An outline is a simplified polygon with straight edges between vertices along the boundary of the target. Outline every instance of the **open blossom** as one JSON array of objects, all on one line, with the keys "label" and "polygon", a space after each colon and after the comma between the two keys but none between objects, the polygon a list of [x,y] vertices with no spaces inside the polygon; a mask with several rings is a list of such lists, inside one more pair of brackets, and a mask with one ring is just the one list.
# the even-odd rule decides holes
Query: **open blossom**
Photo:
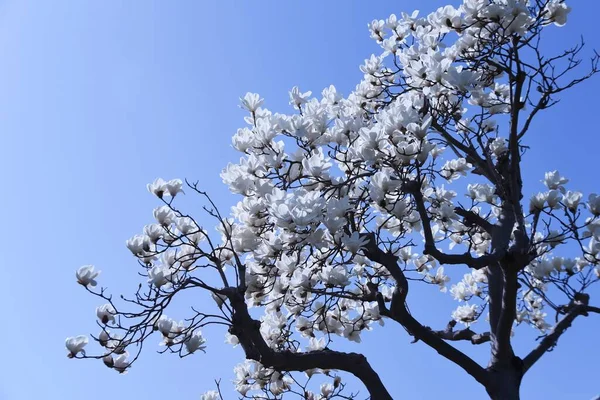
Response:
[{"label": "open blossom", "polygon": [[447,292],[446,283],[450,281],[450,277],[446,275],[444,275],[444,267],[439,267],[437,270],[435,275],[428,275],[429,281],[434,284],[436,284],[440,287],[440,291],[443,292]]},{"label": "open blossom", "polygon": [[184,344],[188,353],[192,354],[198,350],[205,351],[203,350],[207,347],[203,345],[207,342],[206,341],[200,331],[196,331],[191,335],[184,339]]},{"label": "open blossom", "polygon": [[156,196],[161,199],[165,196],[175,197],[178,193],[182,192],[183,181],[179,179],[174,179],[166,181],[161,178],[157,178],[155,181],[147,185],[148,191]]},{"label": "open blossom", "polygon": [[227,296],[213,292],[211,292],[211,296],[213,299],[217,304],[219,308],[221,308],[227,298]]},{"label": "open blossom", "polygon": [[360,233],[355,231],[349,236],[345,236],[341,239],[344,245],[351,253],[355,254],[362,248],[367,245],[368,241],[367,237],[361,237]]},{"label": "open blossom", "polygon": [[112,305],[110,304],[104,304],[96,309],[96,313],[98,318],[103,324],[107,324],[110,322],[114,322],[115,320],[116,311]]},{"label": "open blossom", "polygon": [[571,9],[563,0],[550,0],[546,5],[543,11],[545,18],[549,21],[553,23],[558,26],[565,26],[567,19],[567,15],[570,13]]},{"label": "open blossom", "polygon": [[259,107],[263,104],[264,100],[258,94],[249,92],[244,95],[244,97],[240,99],[241,103],[240,107],[252,113],[256,112]]},{"label": "open blossom", "polygon": [[563,200],[565,204],[570,211],[575,212],[583,196],[584,195],[580,192],[567,191],[564,196]]},{"label": "open blossom", "polygon": [[147,188],[149,192],[155,195],[160,198],[162,198],[166,191],[166,181],[165,181],[161,178],[157,178],[155,181],[147,185]]},{"label": "open blossom", "polygon": [[544,180],[542,181],[550,190],[554,190],[559,189],[562,191],[564,190],[563,185],[568,183],[568,179],[560,175],[560,174],[556,169],[555,171],[547,172],[545,174]]},{"label": "open blossom", "polygon": [[114,364],[114,360],[112,355],[110,353],[102,358],[104,364],[109,368],[113,368]]},{"label": "open blossom", "polygon": [[469,184],[467,187],[468,192],[467,196],[476,201],[490,203],[494,203],[496,198],[495,190],[493,186],[486,184]]},{"label": "open blossom", "polygon": [[221,397],[218,392],[218,391],[213,390],[211,391],[206,392],[201,396],[201,400],[220,400],[221,398]]},{"label": "open blossom", "polygon": [[298,108],[303,104],[307,102],[307,98],[313,93],[309,91],[302,93],[297,86],[294,86],[290,92],[289,91],[290,101],[290,105],[292,105]]},{"label": "open blossom", "polygon": [[540,192],[530,198],[530,202],[529,211],[532,213],[541,211],[544,207],[548,198],[548,193],[542,193]]},{"label": "open blossom", "polygon": [[595,216],[600,216],[600,195],[595,194],[597,193],[593,193],[589,195],[588,199],[587,206],[591,213]]},{"label": "open blossom", "polygon": [[154,325],[156,330],[157,330],[164,336],[169,336],[171,333],[174,322],[173,320],[164,315],[161,315]]},{"label": "open blossom", "polygon": [[160,238],[162,238],[165,233],[164,229],[161,225],[157,224],[149,224],[144,227],[143,232],[144,230],[144,235],[148,238],[151,243],[156,244]]},{"label": "open blossom", "polygon": [[175,219],[175,223],[180,232],[185,235],[191,232],[198,230],[197,224],[196,224],[192,218],[188,217],[181,217]]},{"label": "open blossom", "polygon": [[239,346],[239,340],[237,336],[232,334],[226,333],[225,339],[225,343],[232,345],[234,347],[236,347],[238,344]]},{"label": "open blossom", "polygon": [[133,254],[137,256],[149,251],[150,251],[151,240],[148,236],[144,235],[136,235],[126,241],[126,246]]},{"label": "open blossom", "polygon": [[160,288],[171,283],[172,277],[172,272],[169,268],[159,264],[154,266],[148,270],[148,281],[153,284],[156,288]]},{"label": "open blossom", "polygon": [[163,226],[168,226],[172,224],[175,218],[175,214],[173,212],[168,206],[164,205],[155,209],[153,213],[158,223]]},{"label": "open blossom", "polygon": [[129,356],[127,352],[124,352],[124,353],[115,358],[113,362],[113,368],[121,374],[125,374],[130,364],[128,360],[127,361],[128,356]]},{"label": "open blossom", "polygon": [[336,266],[330,266],[330,265],[323,268],[319,275],[322,280],[327,284],[334,286],[345,286],[349,284],[349,277],[348,272],[345,267],[340,265]]},{"label": "open blossom", "polygon": [[302,162],[303,169],[306,174],[312,177],[319,178],[328,178],[328,170],[332,165],[329,161],[325,156],[322,149],[318,148],[311,156],[303,159]]},{"label": "open blossom", "polygon": [[498,157],[507,152],[508,150],[507,141],[506,139],[502,137],[498,137],[491,141],[490,146],[490,150],[494,156]]},{"label": "open blossom", "polygon": [[463,158],[455,159],[446,162],[442,168],[440,174],[449,181],[457,180],[460,176],[466,176],[468,170],[472,168],[472,165]]},{"label": "open blossom", "polygon": [[333,392],[334,391],[334,387],[333,384],[329,383],[323,383],[322,385],[321,383],[320,389],[321,393],[324,398],[328,398]]},{"label": "open blossom", "polygon": [[183,188],[182,190],[183,182],[181,179],[174,179],[167,181],[165,186],[168,194],[172,197],[174,197],[179,193],[183,193]]},{"label": "open blossom", "polygon": [[99,275],[101,271],[95,271],[94,266],[90,265],[86,265],[79,268],[76,272],[76,277],[78,283],[84,286],[94,287],[97,285],[96,278]]},{"label": "open blossom", "polygon": [[88,337],[83,335],[74,337],[70,337],[66,339],[66,347],[69,352],[68,356],[71,358],[76,356],[80,352],[85,355],[84,348],[88,343],[89,341]]},{"label": "open blossom", "polygon": [[459,282],[456,284],[451,286],[450,292],[455,300],[461,301],[465,301],[467,299],[471,296],[471,293],[468,286],[463,282]]},{"label": "open blossom", "polygon": [[100,333],[98,337],[98,341],[101,346],[105,347],[108,343],[111,338],[110,336],[110,332],[108,330],[104,329],[100,332]]},{"label": "open blossom", "polygon": [[333,105],[338,103],[339,101],[343,99],[343,96],[338,92],[334,86],[335,85],[331,85],[327,88],[323,89],[322,94],[324,100]]},{"label": "open blossom", "polygon": [[557,209],[560,208],[560,203],[563,199],[563,196],[561,192],[557,190],[550,190],[550,191],[546,193],[546,202],[549,207],[553,209]]},{"label": "open blossom", "polygon": [[452,313],[452,317],[455,321],[460,322],[468,326],[475,321],[477,313],[477,308],[478,308],[476,304],[470,305],[461,305]]},{"label": "open blossom", "polygon": [[316,351],[324,349],[326,346],[325,337],[322,337],[318,339],[314,337],[309,338],[309,343],[306,349],[308,351]]}]

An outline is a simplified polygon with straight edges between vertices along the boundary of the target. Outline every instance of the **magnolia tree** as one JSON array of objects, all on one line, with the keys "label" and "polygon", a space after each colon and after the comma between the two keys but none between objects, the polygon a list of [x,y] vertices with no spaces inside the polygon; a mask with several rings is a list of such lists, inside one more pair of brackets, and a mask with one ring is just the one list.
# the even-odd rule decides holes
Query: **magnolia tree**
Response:
[{"label": "magnolia tree", "polygon": [[[560,93],[590,78],[598,69],[598,55],[577,75],[583,43],[559,53],[546,55],[540,51],[544,30],[564,26],[570,8],[561,0],[467,0],[459,7],[446,6],[422,18],[416,12],[374,21],[369,25],[371,36],[384,49],[380,55],[372,55],[360,68],[365,77],[346,98],[330,85],[318,98],[295,87],[290,91],[291,114],[271,113],[258,94],[245,94],[240,103],[249,114],[233,138],[233,146],[243,154],[238,164],[229,164],[222,173],[223,180],[241,199],[228,215],[221,214],[208,195],[191,182],[157,180],[147,187],[163,204],[154,210],[155,221],[126,243],[139,262],[145,280],[134,294],[117,301],[95,282],[99,273],[90,265],[77,270],[77,281],[105,304],[97,308],[99,332],[91,336],[100,349],[85,353],[86,335],[67,339],[68,357],[101,359],[110,368],[124,374],[137,359],[144,343],[162,338],[163,351],[186,356],[206,349],[201,329],[222,329],[227,342],[242,347],[246,360],[235,368],[234,387],[243,398],[277,399],[295,395],[303,399],[357,398],[358,394],[348,393],[336,371],[345,371],[360,380],[373,400],[394,398],[364,355],[335,350],[335,337],[359,342],[366,331],[381,329],[385,321],[402,326],[414,340],[428,345],[482,385],[492,399],[518,399],[521,380],[532,366],[551,348],[578,317],[600,312],[591,299],[592,285],[600,280],[600,195],[569,190],[568,179],[555,170],[540,177],[548,190],[534,194],[522,186],[522,161],[535,119],[557,103]],[[419,323],[419,307],[410,307],[409,287],[422,284],[432,286],[433,292],[448,292],[458,305],[437,328]],[[168,317],[170,304],[184,291],[204,291],[215,299],[178,322]],[[214,218],[218,233],[213,235],[176,204],[184,191],[205,199],[204,211]],[[511,343],[523,325],[534,327],[540,335],[528,354],[516,355]],[[490,347],[489,364],[481,365],[452,345],[457,340]],[[449,282],[450,269],[464,275],[461,281]],[[221,399],[221,391],[210,391],[203,399]]]}]

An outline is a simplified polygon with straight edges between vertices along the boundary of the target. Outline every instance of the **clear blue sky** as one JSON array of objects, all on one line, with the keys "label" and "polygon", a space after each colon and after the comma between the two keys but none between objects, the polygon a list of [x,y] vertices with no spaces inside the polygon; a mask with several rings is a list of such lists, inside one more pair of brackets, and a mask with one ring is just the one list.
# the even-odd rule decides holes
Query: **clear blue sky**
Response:
[{"label": "clear blue sky", "polygon": [[[68,336],[97,332],[94,309],[99,303],[74,283],[74,269],[89,262],[104,270],[100,280],[117,293],[130,293],[136,288],[136,264],[123,242],[152,220],[151,210],[158,204],[144,187],[156,177],[199,179],[225,211],[235,200],[218,178],[221,168],[239,157],[231,147],[230,137],[243,123],[237,97],[250,90],[261,93],[270,109],[289,112],[287,92],[294,84],[317,93],[332,83],[346,95],[360,79],[359,64],[379,47],[368,38],[367,23],[372,19],[412,10],[418,2],[280,1],[233,2],[229,1],[5,1],[0,1],[0,168],[3,186],[0,264],[3,278],[0,300],[4,308],[0,332],[2,347],[0,400],[126,399],[198,399],[201,393],[214,387],[211,381],[222,376],[225,385],[233,377],[232,366],[243,358],[241,351],[222,344],[222,332],[205,332],[210,341],[208,354],[183,359],[155,354],[152,345],[127,376],[120,376],[98,362],[67,360],[64,339]],[[565,95],[562,103],[537,122],[529,142],[533,147],[525,159],[525,179],[529,192],[539,191],[544,171],[557,168],[571,179],[573,189],[600,192],[596,158],[600,143],[597,124],[600,77]],[[483,398],[485,393],[472,379],[420,343],[412,345],[404,330],[392,324],[364,335],[364,345],[346,347],[365,352],[398,399]],[[599,393],[598,372],[600,319],[592,317],[579,319],[556,348],[528,373],[523,384],[523,399],[585,399]],[[590,47],[600,49],[597,21],[600,2],[572,2],[574,8],[567,27],[551,29],[549,48],[560,49],[577,41],[581,33]],[[455,302],[431,288],[411,291],[411,309],[424,323],[443,327]],[[520,356],[533,345],[534,331],[527,328],[515,344]],[[419,1],[418,8],[427,13],[443,3],[437,1]],[[486,359],[487,347],[474,354],[481,361]],[[599,306],[600,295],[591,299]]]}]

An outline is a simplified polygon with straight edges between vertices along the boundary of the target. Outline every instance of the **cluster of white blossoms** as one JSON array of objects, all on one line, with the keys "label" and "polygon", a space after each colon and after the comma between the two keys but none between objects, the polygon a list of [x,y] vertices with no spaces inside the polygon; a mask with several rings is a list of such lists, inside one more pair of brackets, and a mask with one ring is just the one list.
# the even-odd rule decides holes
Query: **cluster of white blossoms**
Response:
[{"label": "cluster of white blossoms", "polygon": [[[496,121],[505,119],[514,103],[507,76],[490,55],[510,45],[512,37],[527,37],[534,26],[564,25],[570,9],[562,0],[547,1],[541,10],[526,0],[465,0],[460,7],[445,6],[421,18],[417,12],[375,21],[368,25],[372,36],[384,50],[360,66],[364,78],[346,98],[333,85],[323,90],[320,97],[294,87],[289,94],[293,114],[274,113],[263,107],[264,99],[252,92],[241,98],[241,107],[249,112],[245,125],[232,138],[233,147],[243,154],[238,163],[231,163],[220,173],[224,183],[242,199],[232,208],[231,219],[211,211],[219,220],[220,241],[210,239],[204,228],[174,208],[172,198],[182,192],[182,180],[157,180],[147,188],[165,203],[153,212],[155,221],[125,244],[144,267],[153,299],[169,298],[180,289],[193,285],[209,290],[219,309],[228,310],[228,298],[219,291],[233,282],[244,288],[247,305],[265,308],[259,329],[267,344],[276,350],[321,351],[329,345],[333,334],[360,343],[362,333],[383,322],[377,300],[390,303],[397,283],[383,265],[368,256],[367,247],[376,244],[396,256],[403,274],[446,290],[450,278],[433,253],[423,251],[418,244],[430,234],[434,244],[459,247],[473,258],[489,255],[492,234],[474,218],[495,224],[502,208],[499,189],[487,183],[463,182],[467,176],[484,175],[486,166],[476,165],[462,150],[460,137],[479,140],[480,157],[501,164],[507,156],[509,143]],[[568,180],[555,171],[546,174],[544,183],[549,190],[531,197],[527,226],[536,257],[524,271],[533,288],[542,292],[551,274],[575,274],[600,261],[600,196],[592,193],[584,203],[582,193],[564,190]],[[488,302],[486,269],[473,269],[448,290],[452,297],[461,303],[451,314],[452,319],[469,327],[480,317]],[[266,387],[277,396],[288,390],[292,383],[290,376],[249,360],[235,367],[235,386],[241,395]],[[183,346],[189,354],[204,349],[205,342],[196,325],[175,322],[161,314],[148,317],[166,346]],[[543,331],[547,328],[541,297],[532,290],[522,291],[518,322],[526,321]],[[553,255],[572,236],[591,240],[582,257],[570,259]],[[127,367],[122,338],[106,337],[100,343],[120,357],[106,363],[122,373]],[[98,273],[88,265],[77,272],[77,282],[89,288],[95,287]],[[119,315],[110,304],[96,310],[102,325],[111,326]],[[88,338],[78,337],[66,340],[70,357],[81,353]],[[321,386],[321,394],[311,394],[306,398],[330,398],[340,381]],[[215,270],[223,285],[210,286],[202,275]],[[566,222],[553,211],[566,210],[568,231],[554,227]],[[230,332],[225,341],[235,346],[240,340]],[[202,399],[217,399],[218,392],[207,392]],[[584,223],[579,223],[583,212],[591,214]],[[544,217],[550,221],[542,227],[537,224]]]},{"label": "cluster of white blossoms", "polygon": [[[249,392],[256,390],[263,390],[268,388],[268,392],[276,396],[280,396],[289,390],[295,382],[289,375],[285,375],[270,368],[266,368],[257,361],[250,360],[246,360],[234,367],[234,372],[235,376],[233,382],[237,391],[243,396],[247,396]],[[332,376],[331,382],[325,382],[320,385],[319,392],[315,392],[305,389],[303,394],[304,398],[311,400],[326,400],[339,393],[341,386],[341,378],[338,376]],[[217,391],[208,391],[201,396],[202,400],[208,400],[219,399],[219,395]],[[329,376],[331,376],[328,372],[313,370],[308,370],[304,372],[309,379],[316,373],[324,373]]]},{"label": "cluster of white blossoms", "polygon": [[[359,297],[369,292],[367,286],[376,281],[382,291],[395,285],[383,267],[359,255],[366,241],[362,233],[384,228],[392,250],[405,264],[405,270],[420,273],[426,282],[437,284],[444,291],[449,278],[441,267],[436,268],[435,258],[410,252],[410,247],[404,248],[399,238],[411,238],[423,232],[422,220],[402,183],[418,177],[436,241],[448,241],[450,249],[459,244],[480,257],[490,250],[491,233],[468,226],[456,213],[457,192],[435,183],[436,177],[454,185],[475,168],[465,157],[444,159],[442,146],[429,139],[449,131],[485,138],[490,157],[497,160],[508,152],[508,140],[498,135],[498,124],[490,117],[510,113],[510,88],[504,73],[485,61],[487,46],[503,46],[502,38],[514,34],[526,36],[533,23],[563,25],[570,10],[563,1],[550,1],[536,15],[527,1],[489,1],[467,0],[458,9],[448,5],[422,18],[416,13],[371,22],[371,36],[383,47],[383,54],[370,56],[360,68],[365,78],[347,98],[330,85],[318,99],[296,87],[290,93],[290,104],[300,112],[289,115],[274,113],[262,107],[265,101],[256,94],[246,94],[241,106],[251,112],[248,124],[234,135],[233,146],[245,155],[238,164],[229,164],[221,176],[232,191],[244,197],[234,209],[233,241],[247,254],[249,290],[247,294],[254,304],[268,304],[267,313],[276,308],[278,315],[265,319],[271,321],[283,320],[282,306],[303,325],[303,332],[321,331],[339,334],[353,341],[375,321],[351,313],[338,315],[340,307],[355,310],[368,302],[336,301],[336,310],[323,310],[314,293],[351,293]],[[494,223],[501,210],[497,190],[487,183],[468,183],[465,196],[473,201],[468,210]],[[485,272],[476,271],[451,288],[451,294],[459,301],[479,300],[483,307],[487,297]],[[550,173],[545,178],[551,193],[539,196],[576,211],[583,196],[577,192],[559,192],[565,182]],[[538,270],[549,250],[564,242],[561,232],[537,230],[534,236],[540,256],[528,268]],[[475,305],[461,306],[451,316],[467,325],[479,314]],[[594,210],[594,194],[590,196],[589,210]],[[478,121],[475,112],[491,116]],[[278,331],[278,323],[263,331]],[[390,57],[399,68],[391,68]],[[593,242],[590,251],[600,247]],[[422,173],[429,169],[438,173]],[[581,267],[581,259],[573,259]]]}]

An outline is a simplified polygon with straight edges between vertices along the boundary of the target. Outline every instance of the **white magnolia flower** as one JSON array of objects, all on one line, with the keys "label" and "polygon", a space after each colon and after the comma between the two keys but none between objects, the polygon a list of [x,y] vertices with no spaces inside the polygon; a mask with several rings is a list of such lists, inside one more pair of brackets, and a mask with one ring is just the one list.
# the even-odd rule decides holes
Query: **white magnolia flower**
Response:
[{"label": "white magnolia flower", "polygon": [[559,204],[563,199],[563,195],[557,190],[551,190],[547,193],[546,200],[547,203],[550,208],[555,209],[560,208],[560,204]]},{"label": "white magnolia flower", "polygon": [[104,304],[96,309],[96,313],[98,318],[103,324],[107,324],[110,322],[114,322],[115,320],[116,311],[112,305],[110,304]]},{"label": "white magnolia flower", "polygon": [[111,338],[110,335],[110,331],[103,329],[100,333],[98,337],[99,344],[104,347],[107,346],[108,343]]},{"label": "white magnolia flower", "polygon": [[531,213],[537,212],[542,211],[546,203],[546,201],[548,197],[548,193],[542,193],[540,192],[530,198],[530,204],[529,208],[530,212]]},{"label": "white magnolia flower", "polygon": [[172,279],[172,271],[167,267],[159,264],[154,266],[148,270],[148,282],[152,283],[156,288],[160,288],[163,286],[167,286],[171,283]]},{"label": "white magnolia flower", "polygon": [[172,196],[170,197],[175,197],[179,192],[183,193],[183,188],[182,190],[183,182],[183,181],[179,179],[173,179],[166,182],[165,187],[168,195]]},{"label": "white magnolia flower", "polygon": [[469,184],[467,187],[468,192],[467,196],[476,201],[490,203],[494,203],[497,197],[495,194],[495,190],[493,186],[486,184],[482,184],[476,183],[478,184]]},{"label": "white magnolia flower", "polygon": [[329,160],[324,154],[322,148],[318,148],[311,156],[303,159],[302,161],[303,171],[308,175],[312,177],[319,178],[324,178],[328,177],[328,170],[332,165]]},{"label": "white magnolia flower", "polygon": [[240,99],[241,103],[240,107],[252,113],[256,112],[259,107],[263,104],[264,100],[258,94],[249,92],[244,95],[244,97]]},{"label": "white magnolia flower", "polygon": [[130,344],[128,340],[123,340],[122,336],[118,335],[113,335],[111,340],[109,340],[105,347],[106,347],[106,349],[111,351],[111,353],[117,354],[117,355],[126,353],[126,347]]},{"label": "white magnolia flower", "polygon": [[545,174],[544,180],[541,181],[551,190],[555,190],[558,189],[562,191],[564,190],[563,185],[568,183],[568,179],[560,175],[560,174],[556,169],[555,171],[547,172]]},{"label": "white magnolia flower", "polygon": [[220,395],[219,395],[218,391],[216,391],[212,390],[205,393],[201,395],[201,400],[217,400],[221,399]]},{"label": "white magnolia flower", "polygon": [[238,344],[239,346],[239,340],[237,336],[229,333],[226,333],[225,338],[225,343],[232,345],[234,347],[236,347]]},{"label": "white magnolia flower", "polygon": [[114,360],[112,355],[110,354],[109,354],[102,358],[103,362],[107,367],[112,368],[113,368],[114,364]]},{"label": "white magnolia flower", "polygon": [[220,294],[212,292],[211,291],[211,296],[218,306],[220,308],[222,307],[227,298],[227,296]]},{"label": "white magnolia flower", "polygon": [[162,199],[163,196],[167,190],[166,187],[166,181],[165,181],[161,178],[157,178],[155,181],[147,185],[147,188],[149,192],[157,196],[157,197]]},{"label": "white magnolia flower", "polygon": [[334,387],[332,383],[324,383],[320,385],[320,389],[322,396],[324,396],[326,398],[330,396],[333,392],[334,391]]},{"label": "white magnolia flower", "polygon": [[153,214],[159,224],[163,226],[168,226],[172,224],[175,218],[175,214],[173,212],[168,206],[164,205],[164,206],[159,207],[154,210]]},{"label": "white magnolia flower", "polygon": [[149,237],[145,235],[136,235],[126,241],[127,248],[131,251],[133,255],[138,256],[150,251],[150,247],[151,241]]},{"label": "white magnolia flower", "polygon": [[428,276],[430,282],[438,285],[440,289],[441,292],[447,292],[446,283],[450,281],[450,277],[446,275],[444,275],[444,267],[440,266],[437,270],[435,275],[427,275],[427,278]]},{"label": "white magnolia flower", "polygon": [[126,371],[130,364],[128,360],[127,361],[128,356],[129,356],[127,352],[124,352],[124,353],[115,358],[113,364],[113,368],[119,372],[120,374],[124,374],[128,371]]},{"label": "white magnolia flower", "polygon": [[475,321],[476,316],[477,312],[477,305],[470,305],[462,305],[452,312],[452,317],[455,321],[460,322],[468,326]]},{"label": "white magnolia flower", "polygon": [[157,178],[155,181],[147,185],[147,190],[162,199],[165,196],[170,196],[175,197],[178,192],[183,192],[182,188],[183,182],[179,179],[173,179],[169,181],[166,181],[161,178]]},{"label": "white magnolia flower", "polygon": [[344,235],[342,238],[342,242],[347,250],[354,254],[355,254],[368,243],[368,239],[365,237],[361,237],[360,232],[354,231],[350,236]]},{"label": "white magnolia flower", "polygon": [[471,296],[471,294],[468,286],[463,282],[459,282],[456,284],[451,286],[450,292],[455,300],[462,301],[464,301]]},{"label": "white magnolia flower", "polygon": [[322,92],[323,99],[326,101],[330,104],[337,104],[339,101],[343,99],[343,96],[338,92],[334,86],[335,85],[330,85],[329,87],[324,89]]},{"label": "white magnolia flower", "polygon": [[320,279],[324,282],[329,285],[336,286],[346,286],[350,283],[349,276],[348,272],[344,266],[340,265],[333,266],[330,265],[323,267],[319,275]]},{"label": "white magnolia flower", "polygon": [[593,193],[589,195],[588,199],[587,206],[591,213],[596,216],[600,216],[600,195],[598,195],[594,193]]},{"label": "white magnolia flower", "polygon": [[84,286],[95,287],[97,284],[96,278],[102,271],[95,271],[94,265],[86,265],[79,268],[76,272],[76,277],[78,283]]},{"label": "white magnolia flower", "polygon": [[316,351],[324,349],[326,345],[325,338],[326,337],[322,337],[318,339],[314,338],[316,337],[312,337],[309,339],[309,343],[306,349],[308,351]]},{"label": "white magnolia flower", "polygon": [[564,196],[563,200],[565,204],[570,211],[575,212],[583,196],[584,195],[580,192],[567,191],[565,195]]},{"label": "white magnolia flower", "polygon": [[455,159],[446,162],[442,168],[440,174],[449,181],[453,181],[457,179],[461,176],[466,176],[468,170],[472,169],[472,165],[463,158]]},{"label": "white magnolia flower", "polygon": [[144,235],[149,238],[149,241],[154,244],[156,244],[160,238],[162,238],[165,233],[164,229],[161,225],[157,224],[149,224],[144,227]]},{"label": "white magnolia flower", "polygon": [[296,108],[300,108],[301,105],[307,102],[307,98],[313,93],[310,91],[306,91],[308,92],[301,93],[298,87],[296,86],[295,85],[289,93],[290,99],[290,105],[292,105],[296,107]]},{"label": "white magnolia flower", "polygon": [[71,358],[75,357],[80,352],[85,355],[84,347],[88,344],[89,340],[87,336],[83,335],[79,335],[81,336],[71,337],[67,338],[65,343],[66,347],[69,352],[67,357]]},{"label": "white magnolia flower", "polygon": [[549,21],[560,27],[565,26],[567,19],[567,15],[571,12],[571,7],[567,6],[564,0],[552,0],[548,2],[544,8],[543,13],[544,17]]},{"label": "white magnolia flower", "polygon": [[508,150],[507,140],[503,137],[499,137],[490,142],[490,149],[491,153],[497,157],[498,157],[507,152]]},{"label": "white magnolia flower", "polygon": [[198,350],[205,351],[203,350],[207,347],[203,345],[207,342],[203,337],[200,331],[196,331],[191,335],[184,339],[184,344],[188,352],[191,354]]},{"label": "white magnolia flower", "polygon": [[170,335],[174,322],[173,320],[164,315],[161,315],[159,319],[156,322],[154,326],[162,335],[166,337]]}]

